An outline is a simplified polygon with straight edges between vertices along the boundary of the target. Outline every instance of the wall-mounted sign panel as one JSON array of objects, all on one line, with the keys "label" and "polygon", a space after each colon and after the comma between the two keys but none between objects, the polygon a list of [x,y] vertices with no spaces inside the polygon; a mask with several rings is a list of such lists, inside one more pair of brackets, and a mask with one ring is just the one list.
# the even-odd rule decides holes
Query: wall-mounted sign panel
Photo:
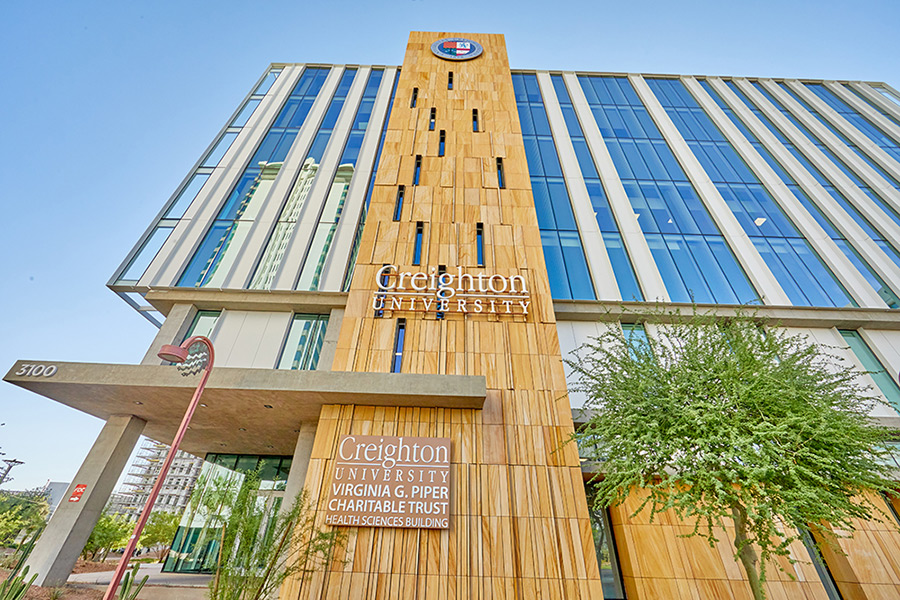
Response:
[{"label": "wall-mounted sign panel", "polygon": [[338,443],[326,512],[326,524],[337,526],[419,528],[445,529],[449,527],[450,480],[450,439],[444,438],[342,435]]}]

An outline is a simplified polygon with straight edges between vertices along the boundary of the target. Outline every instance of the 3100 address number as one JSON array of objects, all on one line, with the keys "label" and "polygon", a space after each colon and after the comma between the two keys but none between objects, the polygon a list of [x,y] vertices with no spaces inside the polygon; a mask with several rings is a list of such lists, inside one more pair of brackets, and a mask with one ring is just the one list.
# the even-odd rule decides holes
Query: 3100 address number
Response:
[{"label": "3100 address number", "polygon": [[56,374],[58,370],[57,365],[29,364],[22,364],[19,370],[14,374],[18,376],[45,377],[50,377]]}]

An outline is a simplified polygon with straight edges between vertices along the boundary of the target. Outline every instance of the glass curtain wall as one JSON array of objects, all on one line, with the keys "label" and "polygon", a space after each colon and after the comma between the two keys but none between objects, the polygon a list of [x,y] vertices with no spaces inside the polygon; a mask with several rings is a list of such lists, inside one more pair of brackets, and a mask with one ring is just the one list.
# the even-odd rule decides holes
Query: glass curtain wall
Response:
[{"label": "glass curtain wall", "polygon": [[[900,120],[877,104],[869,99],[849,84],[842,84],[843,88],[856,96],[874,110],[880,113],[884,117],[891,121],[896,125],[900,125]],[[879,90],[875,88],[877,92]]]},{"label": "glass curtain wall", "polygon": [[601,584],[604,600],[625,600],[625,593],[613,530],[610,520],[608,509],[595,506],[596,487],[590,482],[585,482],[585,489],[596,555],[600,572]]},{"label": "glass curtain wall", "polygon": [[854,301],[786,216],[771,196],[679,80],[667,79],[648,79],[649,85],[727,204],[793,304],[803,306],[856,306]]},{"label": "glass curtain wall", "polygon": [[278,508],[283,500],[285,487],[292,460],[292,456],[274,456],[219,454],[208,454],[206,458],[186,509],[182,516],[168,555],[162,568],[163,572],[194,573],[214,573],[217,564],[222,528],[228,517],[227,496],[229,492],[237,492],[247,472],[258,471],[260,479],[259,497],[261,502],[273,503]]},{"label": "glass curtain wall", "polygon": [[356,258],[358,253],[361,237],[365,223],[370,202],[372,195],[389,122],[400,74],[399,68],[394,77],[394,81],[376,153],[374,162],[369,177],[364,204],[355,236],[345,277],[342,286],[342,291],[348,291],[355,267]]},{"label": "glass curtain wall", "polygon": [[[700,82],[706,91],[726,114],[759,154],[776,173],[798,200],[815,219],[844,254],[891,308],[900,308],[900,299],[887,285],[883,280],[862,258],[845,237],[835,227],[821,210],[786,171],[782,167],[759,140],[744,124],[706,80]],[[832,185],[831,193],[837,194]]]},{"label": "glass curtain wall", "polygon": [[649,246],[672,302],[743,304],[757,302],[759,298],[672,152],[626,77],[579,76],[582,88]]},{"label": "glass curtain wall", "polygon": [[306,68],[239,179],[180,279],[178,285],[189,287],[220,286],[232,264],[236,261],[241,249],[241,243],[248,233],[273,183],[329,72],[329,68]]},{"label": "glass curtain wall", "polygon": [[329,187],[323,208],[320,213],[316,229],[296,286],[297,290],[318,290],[322,273],[355,171],[356,164],[365,134],[373,111],[375,99],[384,74],[384,70],[373,70],[370,75],[335,174]]},{"label": "glass curtain wall", "polygon": [[[900,254],[885,238],[862,214],[809,160],[762,112],[731,80],[725,83],[770,131],[778,140],[789,151],[841,206],[846,212],[899,267],[900,265]],[[818,142],[817,147],[837,166],[850,177],[853,182],[882,209],[887,211],[881,200],[846,167],[828,148]],[[816,138],[807,130],[770,95],[761,88],[757,87],[777,109],[797,127],[811,142],[817,142]]]},{"label": "glass curtain wall", "polygon": [[512,77],[535,205],[552,295],[553,299],[596,299],[569,197],[538,84],[535,74],[512,73]]},{"label": "glass curtain wall", "polygon": [[353,81],[357,73],[356,69],[349,68],[344,70],[337,88],[309,149],[294,180],[291,190],[281,210],[250,284],[249,289],[271,289],[303,207],[316,180],[322,158]]},{"label": "glass curtain wall", "polygon": [[872,123],[863,115],[849,105],[821,83],[805,83],[804,86],[815,94],[854,126],[895,160],[900,160],[900,144]]},{"label": "glass curtain wall", "polygon": [[895,189],[900,190],[900,181],[886,171],[872,160],[868,155],[846,136],[835,128],[822,114],[803,99],[793,90],[781,81],[780,87],[803,107],[807,111],[815,117],[821,124],[835,135],[839,139],[861,159],[886,180]]},{"label": "glass curtain wall", "polygon": [[561,75],[550,75],[552,80],[588,193],[615,275],[618,286],[623,300],[631,300],[642,301],[643,297],[635,276],[632,264],[629,258],[598,173],[566,86]]},{"label": "glass curtain wall", "polygon": [[138,252],[118,278],[117,283],[138,281],[187,210],[202,188],[223,156],[282,71],[281,66],[270,70],[240,109],[235,117],[187,182],[170,202],[162,218]]}]

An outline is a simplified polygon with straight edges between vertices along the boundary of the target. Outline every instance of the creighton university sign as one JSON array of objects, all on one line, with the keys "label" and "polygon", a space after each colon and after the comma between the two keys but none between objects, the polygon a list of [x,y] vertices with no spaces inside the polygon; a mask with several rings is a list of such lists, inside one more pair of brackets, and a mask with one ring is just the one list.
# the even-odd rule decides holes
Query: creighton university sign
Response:
[{"label": "creighton university sign", "polygon": [[450,481],[450,438],[437,438],[342,435],[338,443],[325,520],[326,524],[338,526],[385,527],[446,529],[449,525]]},{"label": "creighton university sign", "polygon": [[400,271],[396,265],[385,265],[376,272],[377,291],[373,292],[372,307],[375,311],[428,312],[517,316],[526,316],[531,303],[525,277],[521,275],[509,276],[483,273],[471,274],[458,267],[455,273],[438,271],[435,266],[426,271]]}]

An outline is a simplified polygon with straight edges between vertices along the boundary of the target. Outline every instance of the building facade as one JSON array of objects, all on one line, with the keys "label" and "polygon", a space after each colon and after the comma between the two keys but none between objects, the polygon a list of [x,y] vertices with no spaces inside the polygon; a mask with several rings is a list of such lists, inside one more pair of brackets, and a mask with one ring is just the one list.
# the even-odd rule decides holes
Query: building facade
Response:
[{"label": "building facade", "polygon": [[[144,439],[138,452],[128,469],[121,493],[114,493],[107,507],[109,513],[123,515],[131,520],[136,520],[146,503],[169,449],[168,445],[148,439]],[[179,450],[176,455],[154,505],[154,511],[178,514],[182,514],[187,506],[192,491],[203,465],[204,459]]]},{"label": "building facade", "polygon": [[[202,333],[216,344],[216,366],[183,450],[237,467],[242,457],[291,457],[283,495],[308,489],[325,523],[344,435],[450,439],[447,528],[348,526],[348,543],[329,570],[286,583],[281,598],[744,598],[750,591],[730,549],[679,537],[681,523],[632,517],[633,502],[606,512],[588,508],[578,450],[567,441],[583,398],[568,393],[562,359],[604,327],[619,326],[653,336],[643,318],[657,310],[699,306],[726,316],[749,304],[761,317],[828,345],[861,368],[890,404],[872,415],[900,432],[900,390],[892,377],[900,368],[900,149],[900,93],[883,83],[511,70],[501,35],[413,32],[402,66],[274,64],[263,75],[110,280],[109,287],[161,328],[140,366],[18,362],[5,379],[108,421],[73,485],[88,484],[84,501],[50,523],[59,539],[40,543],[32,562],[47,583],[63,571],[97,502],[107,496],[140,432],[164,440],[173,434],[192,387],[156,356],[159,347]],[[816,561],[799,542],[791,552],[805,561],[769,575],[772,598],[885,598],[900,595],[900,534],[888,523],[862,523],[843,550]],[[179,560],[198,565],[186,547]]]}]

